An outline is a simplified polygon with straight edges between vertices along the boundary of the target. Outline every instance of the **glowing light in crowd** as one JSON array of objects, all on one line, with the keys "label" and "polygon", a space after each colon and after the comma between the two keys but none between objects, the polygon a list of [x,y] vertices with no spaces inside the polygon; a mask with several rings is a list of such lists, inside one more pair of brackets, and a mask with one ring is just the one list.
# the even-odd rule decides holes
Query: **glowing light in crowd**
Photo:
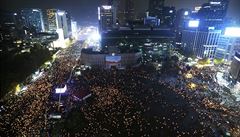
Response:
[{"label": "glowing light in crowd", "polygon": [[192,89],[194,89],[198,86],[196,84],[192,83],[188,86]]},{"label": "glowing light in crowd", "polygon": [[18,94],[19,93],[21,89],[20,84],[18,84],[15,89],[15,94]]},{"label": "glowing light in crowd", "polygon": [[191,79],[193,77],[192,74],[188,73],[185,75],[186,78]]},{"label": "glowing light in crowd", "polygon": [[225,30],[225,35],[224,33],[225,36],[234,37],[240,37],[240,27],[227,27]]},{"label": "glowing light in crowd", "polygon": [[187,12],[186,10],[184,13],[185,16],[188,16],[189,14],[188,10]]},{"label": "glowing light in crowd", "polygon": [[54,93],[60,94],[61,93],[65,93],[67,89],[67,86],[65,84],[64,88],[56,88],[56,92]]},{"label": "glowing light in crowd", "polygon": [[43,72],[36,71],[32,76],[32,81],[34,81],[41,77],[43,73]]},{"label": "glowing light in crowd", "polygon": [[199,26],[199,20],[190,20],[188,24],[189,27],[196,28]]}]

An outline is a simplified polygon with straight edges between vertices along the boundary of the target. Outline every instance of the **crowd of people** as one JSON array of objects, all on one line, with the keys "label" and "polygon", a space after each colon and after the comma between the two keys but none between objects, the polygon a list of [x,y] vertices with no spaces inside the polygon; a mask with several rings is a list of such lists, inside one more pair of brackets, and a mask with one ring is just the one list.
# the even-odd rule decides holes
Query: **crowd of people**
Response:
[{"label": "crowd of people", "polygon": [[74,132],[70,132],[66,129],[61,130],[63,135],[86,136],[228,136],[238,137],[240,134],[240,123],[239,106],[229,107],[223,105],[215,98],[220,96],[216,95],[217,89],[223,89],[214,80],[214,73],[211,68],[189,68],[182,64],[180,64],[180,74],[175,78],[157,77],[159,73],[150,66],[141,66],[137,68],[132,68],[124,70],[106,70],[97,68],[89,69],[83,72],[82,75],[89,85],[92,93],[93,93],[92,100],[78,110],[83,113],[86,124],[82,127]]},{"label": "crowd of people", "polygon": [[[181,95],[186,99],[190,101],[188,102],[193,106],[194,110],[198,112],[200,117],[199,117],[203,126],[209,126],[212,130],[216,136],[229,134],[232,136],[240,136],[240,105],[236,102],[231,105],[232,106],[222,104],[223,100],[224,101],[228,102],[228,100],[224,98],[221,94],[227,94],[219,84],[215,81],[215,77],[216,73],[213,69],[209,67],[201,68],[193,67],[190,69],[186,69],[186,66],[182,64],[181,71],[183,74],[178,76],[178,78],[172,80],[166,80],[162,77],[160,80],[161,83],[167,83],[170,87],[172,89],[177,93]],[[230,95],[227,96],[231,99]]]},{"label": "crowd of people", "polygon": [[37,136],[45,134],[48,123],[48,113],[51,108],[51,104],[50,95],[55,92],[54,88],[58,85],[65,84],[73,67],[77,62],[76,56],[72,56],[71,52],[73,52],[72,48],[80,47],[77,45],[61,51],[56,55],[56,59],[52,62],[52,66],[49,70],[45,70],[40,78],[33,82],[28,84],[26,91],[18,95],[10,95],[7,99],[3,101],[0,120],[0,134],[4,136]]},{"label": "crowd of people", "polygon": [[84,118],[87,122],[81,129],[77,129],[73,132],[66,129],[61,130],[63,135],[68,136],[202,136],[211,134],[212,132],[209,126],[205,127],[199,121],[199,115],[189,103],[190,102],[185,101],[182,96],[177,94],[171,90],[170,86],[164,83],[159,83],[158,79],[153,78],[154,73],[149,71],[151,66],[139,66],[141,67],[122,70],[107,70],[96,68],[88,69],[82,72],[82,75],[89,85],[93,95],[90,102],[78,109],[84,114]]},{"label": "crowd of people", "polygon": [[[173,79],[167,76],[161,77],[161,74],[151,65],[142,65],[135,68],[129,68],[122,70],[112,69],[108,70],[97,68],[87,69],[81,72],[81,75],[75,76],[73,81],[67,82],[76,64],[80,64],[77,59],[80,50],[79,46],[73,46],[58,53],[56,58],[49,70],[45,70],[42,77],[27,86],[27,91],[17,96],[13,95],[3,102],[3,110],[1,107],[0,129],[1,135],[8,136],[38,136],[47,133],[49,122],[48,115],[51,110],[56,104],[51,101],[51,96],[59,85],[67,84],[70,95],[79,92],[80,94],[84,90],[89,90],[92,94],[91,98],[83,105],[78,106],[78,111],[82,113],[82,119],[84,119],[85,124],[81,127],[74,130],[70,130],[66,127],[62,127],[60,134],[64,136],[147,136],[216,136],[228,133],[235,137],[240,136],[240,117],[239,106],[235,105],[231,107],[224,106],[219,99],[216,90],[222,89],[214,80],[214,72],[209,68],[188,68],[183,64],[179,64],[180,73]],[[78,83],[73,82],[78,80]]]}]

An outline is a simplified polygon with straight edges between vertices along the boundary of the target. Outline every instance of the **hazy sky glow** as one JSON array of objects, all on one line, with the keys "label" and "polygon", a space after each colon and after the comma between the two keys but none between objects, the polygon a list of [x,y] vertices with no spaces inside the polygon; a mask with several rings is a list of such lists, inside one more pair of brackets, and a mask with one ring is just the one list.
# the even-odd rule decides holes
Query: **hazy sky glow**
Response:
[{"label": "hazy sky glow", "polygon": [[[97,20],[97,6],[100,5],[100,0],[1,0],[0,3],[0,8],[3,9],[8,9],[27,8],[31,8],[29,7],[36,8],[56,8],[68,10],[77,21],[87,21],[96,22]],[[186,8],[193,9],[194,6],[200,5],[208,0],[166,0],[166,5],[172,6],[176,6],[177,9],[182,8]],[[230,0],[230,6],[228,16],[240,18],[240,8],[237,7],[240,5],[240,0]],[[140,0],[142,1],[138,3],[143,3],[141,4],[146,5],[147,0]]]}]

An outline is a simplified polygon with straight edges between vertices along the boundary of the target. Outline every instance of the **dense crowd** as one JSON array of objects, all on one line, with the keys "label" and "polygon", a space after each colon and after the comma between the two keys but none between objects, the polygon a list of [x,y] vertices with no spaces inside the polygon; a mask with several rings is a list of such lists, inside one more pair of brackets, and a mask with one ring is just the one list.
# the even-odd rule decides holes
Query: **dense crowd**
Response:
[{"label": "dense crowd", "polygon": [[61,130],[63,135],[78,136],[223,136],[230,135],[235,137],[239,136],[240,123],[239,106],[229,107],[222,105],[217,99],[218,95],[216,93],[218,89],[222,89],[214,80],[215,73],[209,68],[187,68],[182,64],[180,64],[180,75],[174,78],[166,77],[157,78],[157,72],[149,66],[145,66],[124,70],[106,70],[95,68],[83,72],[83,76],[88,82],[90,89],[93,94],[92,100],[78,110],[83,114],[85,125],[78,129],[70,132],[66,129]]},{"label": "dense crowd", "polygon": [[[87,69],[81,72],[81,75],[74,77],[70,83],[67,83],[72,72],[74,66],[79,63],[76,55],[80,50],[77,45],[59,52],[50,69],[45,71],[42,77],[27,86],[27,91],[17,96],[13,95],[3,102],[3,109],[1,109],[0,126],[0,135],[9,136],[37,136],[47,134],[49,124],[48,113],[50,109],[58,105],[52,102],[50,96],[55,93],[55,88],[63,84],[68,84],[68,92],[77,96],[75,93],[87,90],[91,91],[92,96],[86,103],[76,109],[83,114],[82,118],[85,124],[71,131],[66,127],[62,127],[59,133],[65,136],[147,136],[211,136],[215,135],[218,136],[223,135],[227,132],[230,132],[232,136],[236,137],[240,136],[240,110],[239,105],[225,106],[221,104],[222,101],[216,91],[223,89],[214,81],[215,73],[209,68],[188,68],[183,64],[179,64],[180,72],[176,77],[161,76],[151,65],[144,65],[134,68],[128,68],[125,70],[118,70],[116,69],[106,70],[98,68]],[[73,82],[78,80],[78,83]]]},{"label": "dense crowd", "polygon": [[65,84],[73,67],[77,62],[75,56],[71,56],[71,52],[73,52],[72,48],[76,48],[78,46],[74,46],[59,52],[56,56],[57,56],[55,60],[52,64],[52,66],[49,70],[45,70],[40,78],[34,82],[27,85],[27,90],[23,93],[17,96],[12,94],[8,99],[3,101],[3,110],[1,111],[0,126],[0,134],[4,136],[36,136],[43,135],[44,132],[45,134],[48,122],[48,112],[51,107],[51,103],[49,99],[51,94],[55,92],[54,88],[61,84]]},{"label": "dense crowd", "polygon": [[199,120],[199,115],[189,103],[184,100],[183,97],[172,91],[168,86],[163,83],[159,83],[158,79],[153,78],[154,73],[147,71],[152,70],[149,66],[140,66],[142,67],[124,70],[106,70],[95,68],[83,72],[83,77],[87,80],[93,95],[91,101],[90,101],[79,109],[84,115],[84,119],[88,122],[80,129],[71,132],[67,129],[61,130],[63,135],[76,136],[196,136],[211,135],[212,132],[208,126],[204,127]]},{"label": "dense crowd", "polygon": [[194,67],[188,70],[183,64],[181,68],[182,75],[179,75],[177,79],[168,80],[161,78],[160,80],[162,84],[167,82],[171,89],[172,89],[177,93],[182,95],[185,99],[189,100],[189,102],[194,108],[194,110],[198,112],[200,116],[200,120],[203,126],[210,126],[212,130],[216,136],[225,135],[229,133],[233,136],[240,136],[240,105],[236,102],[232,103],[230,106],[222,104],[222,101],[231,102],[232,98],[231,95],[223,96],[227,94],[227,92],[223,90],[225,88],[220,86],[215,79],[216,73],[213,69],[209,67],[203,68],[198,68]]}]

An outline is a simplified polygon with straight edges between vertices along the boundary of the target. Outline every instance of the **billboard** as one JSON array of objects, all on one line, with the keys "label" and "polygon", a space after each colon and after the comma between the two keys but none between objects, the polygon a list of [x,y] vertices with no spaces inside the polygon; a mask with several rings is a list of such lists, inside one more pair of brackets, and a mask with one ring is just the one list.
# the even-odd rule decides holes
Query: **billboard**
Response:
[{"label": "billboard", "polygon": [[119,63],[121,60],[121,56],[106,56],[106,58],[105,58],[107,63]]}]

